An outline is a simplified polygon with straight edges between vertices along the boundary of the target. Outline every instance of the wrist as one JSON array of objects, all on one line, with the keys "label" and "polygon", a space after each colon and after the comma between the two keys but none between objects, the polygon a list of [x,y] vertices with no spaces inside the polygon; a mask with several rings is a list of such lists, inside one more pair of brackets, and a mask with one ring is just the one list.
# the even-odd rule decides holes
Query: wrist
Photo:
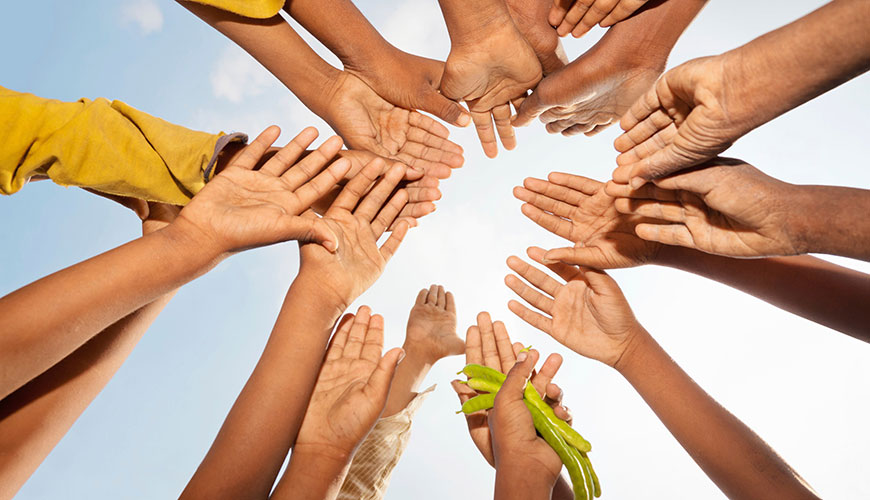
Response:
[{"label": "wrist", "polygon": [[229,255],[229,251],[219,245],[216,240],[181,214],[166,226],[148,235],[163,239],[172,249],[172,254],[182,256],[190,262],[207,270],[213,267]]},{"label": "wrist", "polygon": [[630,332],[625,342],[623,351],[612,365],[613,368],[627,378],[638,366],[644,363],[643,359],[655,342],[646,330],[639,323]]},{"label": "wrist", "polygon": [[[538,462],[534,461],[513,459],[508,462],[496,460],[495,498],[500,500],[505,499],[550,499],[553,488],[559,476]],[[513,455],[523,456],[522,451],[517,451]]]},{"label": "wrist", "polygon": [[302,267],[299,273],[292,283],[288,291],[286,300],[296,300],[304,303],[310,317],[323,318],[323,324],[334,325],[346,310],[352,301],[344,298],[336,292],[323,285],[323,280],[314,272],[308,272]]},{"label": "wrist", "polygon": [[490,2],[484,6],[475,6],[453,16],[448,16],[442,0],[442,9],[444,13],[452,48],[464,46],[473,47],[488,39],[494,34],[506,30],[518,31],[504,2]]}]

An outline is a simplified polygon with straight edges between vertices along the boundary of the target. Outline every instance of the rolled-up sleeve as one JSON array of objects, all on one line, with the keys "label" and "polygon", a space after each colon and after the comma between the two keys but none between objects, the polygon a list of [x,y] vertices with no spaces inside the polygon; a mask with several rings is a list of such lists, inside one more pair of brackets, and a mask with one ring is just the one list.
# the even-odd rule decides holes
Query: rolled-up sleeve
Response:
[{"label": "rolled-up sleeve", "polygon": [[210,6],[246,17],[262,19],[270,18],[276,15],[283,7],[285,0],[184,0],[191,2]]}]

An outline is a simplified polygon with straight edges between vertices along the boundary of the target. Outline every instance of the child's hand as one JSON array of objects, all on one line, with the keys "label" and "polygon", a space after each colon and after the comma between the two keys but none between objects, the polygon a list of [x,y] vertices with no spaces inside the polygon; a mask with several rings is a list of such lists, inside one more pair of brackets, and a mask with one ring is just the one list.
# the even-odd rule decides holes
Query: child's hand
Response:
[{"label": "child's hand", "polygon": [[[470,326],[466,335],[466,364],[478,364],[506,373],[515,365],[517,354],[524,348],[520,342],[512,344],[505,327],[501,321],[492,322],[488,312],[480,312],[477,317],[477,325]],[[549,356],[540,369],[532,378],[532,384],[553,408],[557,416],[570,424],[571,418],[569,410],[562,405],[562,390],[555,384],[551,382],[561,365],[562,359],[560,355],[554,353]],[[490,411],[480,411],[466,416],[470,437],[485,459],[489,464],[495,466],[488,420]],[[452,384],[462,404],[478,393],[455,379]]]},{"label": "child's hand", "polygon": [[[390,196],[405,174],[405,166],[399,163],[393,165],[382,178],[377,180],[382,168],[381,159],[377,159],[364,168],[356,177],[350,180],[321,220],[330,232],[335,235],[338,248],[334,254],[319,244],[302,244],[300,249],[301,261],[298,279],[306,279],[328,295],[328,300],[335,300],[334,306],[343,311],[381,275],[388,261],[397,250],[409,227],[406,221],[400,221],[383,245],[378,248],[377,241],[397,217],[408,201],[407,190],[400,189]],[[307,217],[317,220],[312,212]]]},{"label": "child's hand", "polygon": [[350,460],[357,447],[374,425],[384,409],[396,367],[405,353],[399,348],[392,349],[382,356],[384,321],[381,315],[371,315],[368,306],[362,306],[355,317],[351,315],[345,316],[331,341],[293,450],[294,455],[298,452],[318,456],[323,454],[330,459]]},{"label": "child's hand", "polygon": [[[602,271],[563,264],[553,264],[547,266],[567,282],[563,284],[515,256],[510,256],[507,261],[509,267],[540,291],[535,290],[514,275],[507,275],[504,283],[522,298],[544,314],[540,314],[513,300],[509,302],[510,310],[531,325],[549,334],[560,343],[582,355],[615,367],[634,336],[642,330],[616,282]],[[540,262],[544,253],[542,249],[533,248],[528,251],[531,258]]]},{"label": "child's hand", "polygon": [[648,263],[655,260],[661,248],[660,244],[643,240],[635,234],[635,226],[644,220],[639,217],[622,214],[615,209],[614,199],[605,192],[605,184],[582,176],[553,172],[548,177],[549,181],[527,177],[523,187],[515,187],[513,196],[527,203],[522,206],[522,212],[535,223],[555,234],[576,243],[573,248],[559,248],[548,251],[544,257],[548,261],[562,262],[604,269],[632,267]]},{"label": "child's hand", "polygon": [[268,128],[240,153],[235,161],[212,179],[181,212],[171,226],[201,239],[203,247],[219,255],[293,239],[318,242],[333,250],[337,243],[336,236],[323,221],[300,216],[312,203],[325,194],[342,178],[349,167],[348,160],[339,160],[326,167],[342,145],[338,137],[328,139],[314,152],[297,162],[300,155],[317,136],[316,129],[308,127],[257,170],[252,169],[281,132],[274,126]]},{"label": "child's hand", "polygon": [[535,477],[534,482],[549,485],[548,491],[556,481],[562,468],[562,462],[556,453],[536,432],[530,412],[523,400],[524,389],[538,359],[538,351],[532,350],[527,353],[520,353],[515,365],[507,374],[506,379],[498,393],[489,417],[489,427],[492,437],[492,445],[495,467],[499,474],[510,472]]}]

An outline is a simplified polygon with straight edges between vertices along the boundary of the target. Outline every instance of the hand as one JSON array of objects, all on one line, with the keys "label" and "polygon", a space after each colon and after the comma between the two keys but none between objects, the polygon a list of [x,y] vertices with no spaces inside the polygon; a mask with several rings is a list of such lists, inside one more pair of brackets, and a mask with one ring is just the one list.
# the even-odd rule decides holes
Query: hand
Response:
[{"label": "hand", "polygon": [[[513,299],[508,304],[511,311],[532,326],[549,334],[556,340],[570,349],[584,356],[598,360],[610,366],[616,367],[627,347],[642,328],[635,318],[625,298],[615,281],[602,271],[563,264],[553,264],[546,266],[566,281],[560,282],[515,256],[510,256],[507,262],[509,267],[537,289],[532,288],[514,275],[506,275],[505,284],[541,313],[533,311]],[[544,252],[539,249],[534,249],[528,253],[531,258],[540,263]]]},{"label": "hand", "polygon": [[563,37],[572,34],[574,38],[578,38],[600,23],[600,27],[608,27],[627,18],[645,4],[647,0],[555,0],[550,10],[548,18],[550,25],[557,28],[558,36]]},{"label": "hand", "polygon": [[687,247],[710,253],[732,257],[758,257],[805,254],[795,219],[805,217],[790,204],[798,196],[798,188],[768,176],[740,160],[717,158],[699,168],[654,181],[656,185],[645,185],[636,191],[623,184],[608,183],[608,192],[621,197],[615,201],[616,209],[624,213],[649,219],[635,227],[636,234],[644,240]]},{"label": "hand", "polygon": [[728,70],[728,56],[716,56],[691,60],[666,72],[652,89],[635,102],[621,120],[620,124],[625,133],[616,139],[615,147],[621,153],[617,158],[618,167],[613,175],[614,181],[638,188],[645,182],[698,164],[724,151],[741,135],[752,128],[744,118],[734,95],[740,82],[732,82],[733,76]]},{"label": "hand", "polygon": [[349,72],[342,71],[336,79],[329,102],[333,105],[324,118],[345,141],[350,148],[369,151],[380,156],[405,163],[422,174],[427,173],[438,178],[447,178],[452,168],[460,168],[463,162],[462,147],[446,139],[450,133],[445,127],[427,116],[392,105],[377,94],[361,80]]},{"label": "hand", "polygon": [[661,248],[660,244],[643,240],[635,234],[635,228],[644,218],[619,213],[614,204],[614,198],[607,194],[602,183],[580,176],[554,172],[549,175],[549,182],[528,177],[524,182],[524,187],[515,187],[513,196],[527,203],[522,206],[522,213],[542,227],[555,234],[575,243],[573,248],[552,249],[543,256],[544,262],[562,262],[603,269],[632,267],[653,262],[658,258]]},{"label": "hand", "polygon": [[642,46],[623,48],[625,37],[609,33],[591,49],[563,68],[548,75],[541,80],[530,96],[523,100],[513,121],[513,126],[524,126],[530,124],[537,116],[545,124],[548,132],[569,136],[583,133],[589,136],[594,135],[617,121],[643,93],[651,87],[664,69],[665,61],[658,51],[648,51]]},{"label": "hand", "polygon": [[376,67],[356,67],[350,60],[345,66],[345,70],[361,79],[380,96],[397,107],[428,112],[449,123],[463,127],[467,126],[471,121],[469,114],[460,104],[445,97],[438,91],[444,67],[443,62],[414,55],[395,49],[389,57],[381,57]]},{"label": "hand", "polygon": [[505,0],[510,14],[517,28],[533,48],[542,67],[544,76],[565,66],[568,62],[567,56],[556,32],[547,22],[547,18],[549,10],[546,2],[539,0]]},{"label": "hand", "polygon": [[86,187],[85,190],[99,196],[115,202],[131,210],[141,219],[143,236],[157,231],[169,225],[178,215],[182,207],[160,202],[151,202],[141,199],[104,193]]},{"label": "hand", "polygon": [[[402,188],[391,195],[405,173],[405,167],[401,164],[394,164],[381,180],[377,181],[382,168],[382,160],[378,159],[366,166],[354,179],[350,180],[321,219],[338,240],[338,250],[332,254],[319,245],[302,244],[300,250],[300,270],[297,279],[307,279],[332,296],[338,309],[343,311],[380,276],[389,260],[397,250],[409,227],[407,222],[401,221],[383,245],[379,248],[376,242],[397,217],[407,203],[408,195]],[[308,217],[317,218],[315,214],[309,212]],[[376,182],[375,186],[369,190],[369,186]]]},{"label": "hand", "polygon": [[361,306],[356,316],[348,315],[342,320],[329,346],[292,452],[300,451],[310,454],[324,454],[333,459],[344,459],[349,463],[355,450],[372,428],[384,409],[396,367],[405,353],[399,348],[392,349],[382,356],[384,320],[380,315],[371,315],[368,306]]},{"label": "hand", "polygon": [[536,476],[551,489],[558,477],[562,468],[562,462],[556,453],[536,432],[531,415],[524,401],[524,390],[538,359],[538,351],[532,350],[527,353],[520,353],[514,366],[508,371],[506,379],[498,393],[489,417],[489,427],[492,438],[492,445],[495,469],[500,473],[508,470]]},{"label": "hand", "polygon": [[[466,364],[473,363],[496,369],[504,373],[508,372],[516,363],[517,355],[523,349],[523,345],[519,343],[512,344],[505,327],[501,321],[492,322],[489,313],[481,312],[477,317],[477,325],[469,327],[466,337]],[[549,356],[540,369],[532,378],[531,382],[536,389],[554,409],[555,414],[570,424],[571,418],[569,410],[562,405],[562,390],[555,384],[551,382],[561,365],[562,359],[560,355],[554,353]],[[489,464],[495,466],[488,420],[489,411],[483,411],[465,415],[471,439]],[[451,384],[462,403],[477,395],[476,391],[454,379]]]},{"label": "hand", "polygon": [[439,285],[432,285],[429,289],[422,289],[419,293],[409,316],[406,333],[405,347],[406,351],[413,350],[422,358],[432,363],[446,357],[465,353],[465,342],[456,335],[456,309],[453,294]]},{"label": "hand", "polygon": [[280,128],[273,126],[268,128],[238,155],[237,160],[212,179],[189,203],[170,226],[203,238],[202,247],[211,248],[219,255],[293,239],[320,243],[332,251],[337,245],[336,236],[327,225],[318,220],[299,216],[343,178],[349,166],[347,160],[339,160],[324,168],[342,146],[339,137],[328,138],[316,151],[297,162],[300,155],[317,136],[317,130],[311,127],[305,129],[256,171],[252,169],[280,133]]},{"label": "hand", "polygon": [[466,39],[454,40],[446,62],[440,90],[448,98],[467,101],[485,154],[494,159],[498,151],[493,124],[493,119],[503,146],[510,151],[516,144],[515,135],[510,123],[510,102],[525,95],[527,91],[535,86],[541,78],[542,70],[533,49],[514,25],[508,15],[504,22],[495,22]]}]

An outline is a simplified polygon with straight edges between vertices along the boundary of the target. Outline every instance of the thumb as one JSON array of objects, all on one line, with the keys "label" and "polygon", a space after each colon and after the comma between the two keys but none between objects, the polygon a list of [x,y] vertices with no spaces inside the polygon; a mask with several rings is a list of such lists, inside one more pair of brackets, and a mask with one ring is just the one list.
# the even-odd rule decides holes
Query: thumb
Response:
[{"label": "thumb", "polygon": [[434,90],[427,92],[423,100],[422,110],[428,112],[449,123],[461,127],[465,127],[471,123],[471,116],[460,104],[448,98]]},{"label": "thumb", "polygon": [[512,121],[512,125],[516,127],[525,126],[529,124],[544,111],[544,107],[540,102],[540,98],[538,92],[532,92],[531,95],[524,99]]},{"label": "thumb", "polygon": [[372,391],[374,397],[385,404],[388,397],[397,366],[405,356],[405,351],[400,348],[393,348],[382,357],[374,371],[370,376],[367,384]]},{"label": "thumb", "polygon": [[505,380],[496,396],[495,405],[496,408],[510,402],[522,400],[526,385],[531,375],[538,358],[538,353],[535,349],[527,352],[520,352],[517,357],[517,361],[508,373]]},{"label": "thumb", "polygon": [[593,247],[566,247],[560,248],[552,249],[543,254],[541,262],[546,265],[552,265],[558,263],[564,263],[602,269],[610,267],[609,262],[602,253],[600,249]]},{"label": "thumb", "polygon": [[326,248],[329,252],[334,253],[338,250],[338,238],[325,221],[308,210],[301,216],[288,216],[285,220],[284,234],[287,240],[297,240],[300,244],[309,243],[316,243]]}]

